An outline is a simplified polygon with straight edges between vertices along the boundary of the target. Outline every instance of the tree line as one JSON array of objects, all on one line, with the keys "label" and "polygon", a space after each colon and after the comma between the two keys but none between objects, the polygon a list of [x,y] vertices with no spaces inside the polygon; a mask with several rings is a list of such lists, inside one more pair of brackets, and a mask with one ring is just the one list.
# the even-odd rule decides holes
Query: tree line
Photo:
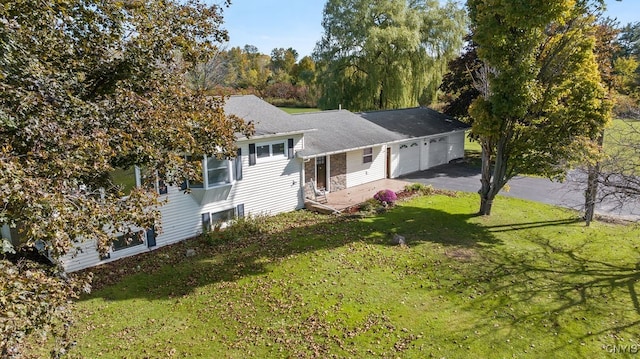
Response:
[{"label": "tree line", "polygon": [[467,21],[464,9],[450,1],[441,6],[438,2],[395,0],[383,1],[365,0],[329,0],[325,6],[323,16],[324,34],[317,43],[312,56],[306,56],[298,60],[298,52],[292,48],[276,48],[268,55],[259,53],[255,46],[249,45],[216,51],[207,62],[198,66],[189,79],[196,88],[216,93],[254,93],[274,104],[325,109],[334,109],[341,106],[353,111],[390,109],[432,104],[438,100],[438,89],[448,62],[459,53]]},{"label": "tree line", "polygon": [[303,107],[316,107],[318,98],[316,62],[309,56],[305,56],[300,59],[297,51],[292,48],[274,48],[270,55],[260,53],[254,45],[246,45],[242,47],[235,47],[228,49],[217,49],[211,53],[208,61],[197,65],[189,75],[188,80],[195,89],[213,94],[255,94],[278,106]]}]

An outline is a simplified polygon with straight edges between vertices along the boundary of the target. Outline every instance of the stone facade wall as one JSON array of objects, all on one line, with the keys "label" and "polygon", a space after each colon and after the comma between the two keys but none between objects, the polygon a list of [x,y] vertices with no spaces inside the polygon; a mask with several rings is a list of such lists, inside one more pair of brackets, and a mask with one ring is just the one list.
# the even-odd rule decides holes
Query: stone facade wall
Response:
[{"label": "stone facade wall", "polygon": [[304,194],[305,198],[315,198],[310,182],[315,179],[315,159],[311,159],[304,163],[304,173],[305,177]]},{"label": "stone facade wall", "polygon": [[330,190],[333,192],[345,189],[347,183],[346,179],[347,167],[347,158],[346,153],[339,153],[341,154],[330,155]]}]

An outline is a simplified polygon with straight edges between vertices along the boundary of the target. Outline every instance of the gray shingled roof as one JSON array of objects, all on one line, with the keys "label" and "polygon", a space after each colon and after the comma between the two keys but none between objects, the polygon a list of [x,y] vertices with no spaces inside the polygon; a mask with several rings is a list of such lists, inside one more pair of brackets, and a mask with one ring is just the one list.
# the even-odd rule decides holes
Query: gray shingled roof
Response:
[{"label": "gray shingled roof", "polygon": [[416,108],[368,112],[356,114],[346,110],[313,112],[291,115],[253,95],[233,96],[227,99],[224,107],[226,112],[254,123],[256,131],[254,137],[305,132],[305,148],[298,154],[303,157],[309,157],[367,147],[391,142],[467,129],[469,126],[434,110],[423,108]]},{"label": "gray shingled roof", "polygon": [[226,113],[235,115],[243,119],[248,122],[253,122],[256,130],[254,136],[261,136],[300,132],[304,132],[313,128],[301,123],[297,121],[289,114],[253,95],[244,95],[242,96],[232,96],[225,100],[224,109]]},{"label": "gray shingled roof", "polygon": [[299,152],[299,156],[306,157],[345,151],[347,150],[367,147],[386,143],[402,139],[403,137],[382,127],[376,125],[351,112],[344,110],[337,110],[333,111],[327,111],[315,112],[292,115],[292,117],[305,127],[311,127],[318,130],[305,134],[305,146],[304,150]]},{"label": "gray shingled roof", "polygon": [[421,137],[462,130],[470,128],[470,126],[466,124],[437,111],[426,108],[419,107],[415,108],[392,110],[388,110],[359,113],[363,118],[375,124],[383,127],[407,138]]}]

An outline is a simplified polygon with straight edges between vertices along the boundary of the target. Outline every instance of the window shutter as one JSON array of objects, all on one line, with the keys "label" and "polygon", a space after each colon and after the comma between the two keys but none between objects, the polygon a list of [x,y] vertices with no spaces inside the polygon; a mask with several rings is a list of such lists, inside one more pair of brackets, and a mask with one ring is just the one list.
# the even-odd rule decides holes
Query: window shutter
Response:
[{"label": "window shutter", "polygon": [[237,155],[234,161],[235,176],[235,180],[242,180],[243,176],[242,167],[242,153],[241,148],[237,148]]},{"label": "window shutter", "polygon": [[293,138],[289,138],[288,141],[288,158],[291,159],[294,157],[294,140]]},{"label": "window shutter", "polygon": [[202,216],[202,222],[203,232],[210,230],[211,224],[211,217],[209,213],[204,213],[200,216]]},{"label": "window shutter", "polygon": [[251,166],[256,164],[256,148],[255,144],[249,144],[249,165]]},{"label": "window shutter", "polygon": [[244,209],[244,204],[238,204],[236,208],[236,216],[239,218],[243,218],[245,216]]},{"label": "window shutter", "polygon": [[167,194],[168,194],[168,187],[163,178],[164,177],[162,177],[158,179],[158,192],[160,195]]},{"label": "window shutter", "polygon": [[156,246],[156,239],[155,228],[153,227],[149,228],[146,233],[147,244],[149,248]]}]

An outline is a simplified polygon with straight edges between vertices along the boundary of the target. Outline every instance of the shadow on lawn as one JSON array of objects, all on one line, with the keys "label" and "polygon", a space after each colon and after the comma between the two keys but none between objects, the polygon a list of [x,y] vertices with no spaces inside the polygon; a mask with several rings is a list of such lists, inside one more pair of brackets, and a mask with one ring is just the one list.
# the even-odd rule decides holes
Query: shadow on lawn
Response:
[{"label": "shadow on lawn", "polygon": [[566,219],[543,221],[531,222],[510,224],[500,225],[487,226],[483,227],[493,233],[501,232],[514,231],[526,229],[538,228],[545,227],[581,223],[585,220],[578,218],[570,218]]},{"label": "shadow on lawn", "polygon": [[[472,302],[471,306],[485,310],[488,318],[507,317],[513,326],[529,326],[531,330],[549,331],[549,335],[570,334],[573,343],[565,341],[557,349],[584,344],[588,340],[604,340],[601,345],[625,344],[625,335],[628,343],[628,332],[619,336],[621,331],[639,326],[640,322],[640,302],[636,285],[640,278],[640,262],[612,263],[591,258],[583,251],[586,243],[572,247],[552,242],[544,237],[529,239],[537,248],[520,256],[508,255],[494,251],[485,264],[487,269],[473,277],[469,281],[486,285],[484,294]],[[495,328],[491,319],[476,324],[478,330],[483,329],[493,335]],[[640,252],[636,249],[636,258],[640,256]]]},{"label": "shadow on lawn", "polygon": [[469,222],[471,218],[477,217],[477,213],[450,213],[428,208],[401,206],[390,211],[384,215],[371,218],[369,228],[370,235],[366,236],[380,243],[393,244],[391,240],[395,233],[405,237],[408,245],[424,242],[438,243],[443,245],[472,247],[479,244],[492,245],[501,243],[485,227]]},{"label": "shadow on lawn", "polygon": [[[384,214],[360,220],[346,217],[318,217],[324,220],[305,226],[293,225],[266,235],[237,239],[213,245],[208,244],[202,239],[193,239],[137,256],[123,259],[94,269],[94,286],[97,290],[91,297],[102,296],[112,301],[140,297],[151,299],[160,299],[185,295],[199,287],[218,282],[234,282],[243,278],[266,273],[274,263],[298,254],[337,248],[356,241],[376,245],[392,245],[393,234],[404,235],[409,246],[427,242],[436,243],[446,246],[460,246],[471,247],[481,244],[485,246],[499,243],[492,234],[481,227],[468,221],[476,214],[452,214],[432,209],[407,206],[398,206]],[[195,249],[197,256],[185,257],[187,248]]]}]

